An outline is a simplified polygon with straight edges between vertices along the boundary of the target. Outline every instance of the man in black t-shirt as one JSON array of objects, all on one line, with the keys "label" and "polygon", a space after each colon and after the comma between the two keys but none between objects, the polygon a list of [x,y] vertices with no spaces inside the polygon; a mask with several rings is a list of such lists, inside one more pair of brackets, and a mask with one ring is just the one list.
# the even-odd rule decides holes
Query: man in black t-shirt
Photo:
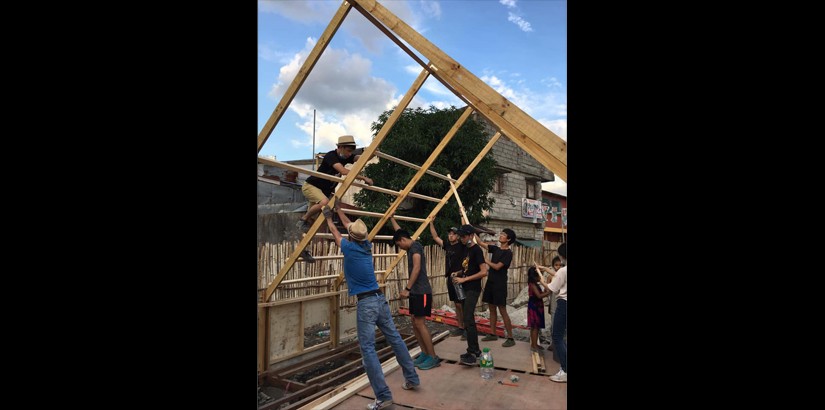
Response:
[{"label": "man in black t-shirt", "polygon": [[492,255],[486,262],[490,269],[488,278],[486,282],[481,301],[488,304],[492,333],[485,336],[481,341],[493,341],[499,339],[496,333],[497,319],[496,310],[501,314],[508,338],[501,346],[510,347],[515,345],[511,321],[507,311],[507,271],[512,261],[513,254],[509,247],[516,241],[515,231],[505,227],[499,235],[500,246],[488,245],[479,239],[478,244]]},{"label": "man in black t-shirt", "polygon": [[481,354],[475,322],[474,313],[481,291],[481,279],[487,276],[488,266],[485,261],[481,248],[472,241],[475,234],[475,228],[471,225],[462,225],[458,231],[461,243],[469,250],[462,263],[463,273],[459,276],[453,277],[453,282],[462,284],[465,294],[465,299],[463,308],[465,329],[467,330],[467,341],[468,345],[467,352],[460,357],[460,363],[466,365],[477,365],[477,359]]},{"label": "man in black t-shirt", "polygon": [[452,226],[448,231],[448,242],[444,242],[438,235],[432,221],[430,221],[430,231],[434,241],[445,250],[446,254],[445,263],[445,274],[450,302],[454,301],[458,328],[450,330],[450,336],[462,336],[466,334],[463,318],[463,299],[458,299],[454,285],[450,279],[451,273],[461,271],[463,272],[462,262],[467,253],[467,247],[460,242],[458,233],[458,228]]},{"label": "man in black t-shirt", "polygon": [[[310,227],[312,220],[328,202],[337,182],[310,175],[302,187],[302,191],[308,202],[308,208],[306,214],[297,221],[297,227],[306,233]],[[361,155],[352,155],[356,147],[353,135],[345,135],[338,138],[337,150],[328,151],[317,172],[335,176],[340,175],[346,175],[350,172],[344,165],[355,163]],[[369,185],[374,184],[372,180],[366,176],[359,175],[355,178],[360,179]]]}]

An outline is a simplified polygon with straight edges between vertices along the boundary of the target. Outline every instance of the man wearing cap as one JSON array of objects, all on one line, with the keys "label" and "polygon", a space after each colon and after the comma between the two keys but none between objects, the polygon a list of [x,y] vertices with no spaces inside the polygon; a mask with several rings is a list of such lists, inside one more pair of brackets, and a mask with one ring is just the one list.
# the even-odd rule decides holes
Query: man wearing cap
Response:
[{"label": "man wearing cap", "polygon": [[463,271],[462,262],[466,255],[467,249],[459,240],[458,231],[458,227],[452,227],[447,231],[448,243],[445,243],[438,235],[432,221],[430,221],[430,231],[434,241],[445,250],[446,255],[445,260],[445,274],[450,301],[454,302],[458,327],[450,331],[450,336],[463,336],[466,340],[466,332],[464,328],[463,315],[463,299],[459,300],[456,293],[455,287],[450,278],[452,272]]},{"label": "man wearing cap", "polygon": [[512,261],[513,254],[509,247],[516,241],[516,233],[511,229],[505,227],[499,235],[498,240],[501,246],[489,245],[478,239],[478,245],[487,250],[491,257],[485,260],[490,269],[488,278],[483,291],[482,302],[489,304],[489,316],[492,330],[491,334],[485,336],[481,341],[494,341],[498,339],[496,332],[497,314],[496,309],[500,313],[508,336],[502,347],[510,347],[515,345],[511,321],[507,311],[507,271]]},{"label": "man wearing cap", "polygon": [[351,222],[341,209],[336,209],[340,219],[349,232],[349,238],[343,238],[332,221],[332,211],[325,205],[322,209],[328,226],[344,256],[343,267],[349,295],[357,297],[357,327],[358,339],[364,365],[371,386],[376,398],[374,402],[367,405],[369,410],[382,409],[392,405],[392,392],[386,383],[381,364],[375,349],[375,326],[379,328],[392,348],[397,360],[403,371],[404,381],[402,388],[406,390],[415,389],[420,383],[413,361],[406,346],[395,325],[386,299],[381,292],[376,279],[373,261],[372,245],[367,239],[368,229],[361,219]]},{"label": "man wearing cap", "polygon": [[[296,226],[304,232],[307,232],[311,225],[310,221],[328,202],[337,182],[310,175],[302,187],[302,192],[308,202],[308,209],[304,216],[299,219]],[[346,175],[350,172],[344,165],[355,163],[361,155],[353,155],[356,145],[353,135],[345,135],[338,138],[337,149],[328,152],[319,167],[318,172],[334,176],[341,175]],[[360,179],[371,186],[374,182],[366,176],[358,175],[355,179]]]},{"label": "man wearing cap", "polygon": [[477,359],[481,354],[474,317],[474,313],[481,291],[481,279],[486,277],[488,268],[483,255],[483,251],[472,240],[475,234],[475,228],[468,224],[461,226],[458,231],[461,243],[469,250],[462,263],[463,272],[453,278],[453,282],[462,284],[465,293],[464,310],[464,322],[467,333],[468,352],[460,356],[460,364],[469,365],[477,365]]}]

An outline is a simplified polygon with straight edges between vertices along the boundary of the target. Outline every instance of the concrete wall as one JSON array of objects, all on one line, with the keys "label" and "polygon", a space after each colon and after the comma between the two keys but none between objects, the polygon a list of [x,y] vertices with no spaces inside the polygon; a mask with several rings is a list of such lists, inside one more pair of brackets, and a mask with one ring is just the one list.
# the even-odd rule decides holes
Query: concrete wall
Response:
[{"label": "concrete wall", "polygon": [[[497,169],[501,174],[501,192],[490,192],[489,197],[495,199],[495,203],[487,215],[491,220],[485,226],[498,231],[505,228],[513,229],[519,238],[538,240],[543,239],[543,227],[541,221],[534,224],[532,218],[526,218],[522,216],[522,199],[527,197],[527,184],[531,183],[534,188],[534,199],[541,200],[541,182],[554,181],[554,174],[517,145],[505,137],[501,137],[491,149],[493,157],[497,162]],[[474,113],[474,118],[484,124],[486,132],[490,138],[497,130],[481,116]]]}]

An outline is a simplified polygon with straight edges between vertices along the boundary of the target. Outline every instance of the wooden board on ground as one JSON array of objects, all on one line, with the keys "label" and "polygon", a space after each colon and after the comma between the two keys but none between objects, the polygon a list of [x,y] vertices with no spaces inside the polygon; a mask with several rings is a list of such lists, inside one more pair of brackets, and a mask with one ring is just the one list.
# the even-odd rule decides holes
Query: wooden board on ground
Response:
[{"label": "wooden board on ground", "polygon": [[[404,379],[401,371],[393,372],[386,376],[386,381],[392,392],[394,404],[415,408],[439,410],[444,409],[527,409],[563,410],[567,408],[567,387],[565,383],[553,383],[548,377],[500,370],[496,370],[494,378],[490,380],[481,379],[479,369],[450,363],[442,362],[440,367],[417,372],[422,383],[417,390],[407,391],[401,388]],[[355,395],[337,405],[333,409],[352,409],[363,408],[375,397],[370,386],[366,386]],[[518,375],[519,381],[514,383],[517,387],[497,384],[499,380],[511,383],[510,375]]]},{"label": "wooden board on ground", "polygon": [[[509,347],[502,347],[501,345],[506,339],[500,338],[496,341],[485,342],[480,340],[484,335],[479,335],[479,342],[480,350],[488,346],[493,354],[495,367],[539,373],[533,369],[533,363],[532,354],[529,342],[516,341],[516,345]],[[461,355],[466,353],[467,345],[467,341],[461,341],[458,336],[447,338],[435,346],[435,352],[440,358],[449,360],[458,361]],[[551,375],[558,371],[558,363],[553,362],[556,368]],[[542,351],[543,354],[552,354],[552,352]]]}]

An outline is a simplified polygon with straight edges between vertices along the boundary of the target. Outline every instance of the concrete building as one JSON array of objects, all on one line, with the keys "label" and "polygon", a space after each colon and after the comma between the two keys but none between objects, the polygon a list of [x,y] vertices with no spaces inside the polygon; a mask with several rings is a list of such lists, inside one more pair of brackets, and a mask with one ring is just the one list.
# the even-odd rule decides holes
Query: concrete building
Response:
[{"label": "concrete building", "polygon": [[[490,211],[484,214],[491,219],[485,226],[497,233],[506,228],[512,229],[516,234],[520,243],[525,246],[542,247],[541,243],[544,238],[544,220],[543,215],[547,211],[541,206],[542,196],[541,183],[555,181],[555,175],[513,142],[503,136],[493,147],[491,152],[497,163],[497,178],[489,196],[495,199],[495,203]],[[484,125],[489,139],[497,130],[481,116],[473,113],[473,118]],[[497,240],[498,235],[492,236],[482,235],[483,240]]]}]

